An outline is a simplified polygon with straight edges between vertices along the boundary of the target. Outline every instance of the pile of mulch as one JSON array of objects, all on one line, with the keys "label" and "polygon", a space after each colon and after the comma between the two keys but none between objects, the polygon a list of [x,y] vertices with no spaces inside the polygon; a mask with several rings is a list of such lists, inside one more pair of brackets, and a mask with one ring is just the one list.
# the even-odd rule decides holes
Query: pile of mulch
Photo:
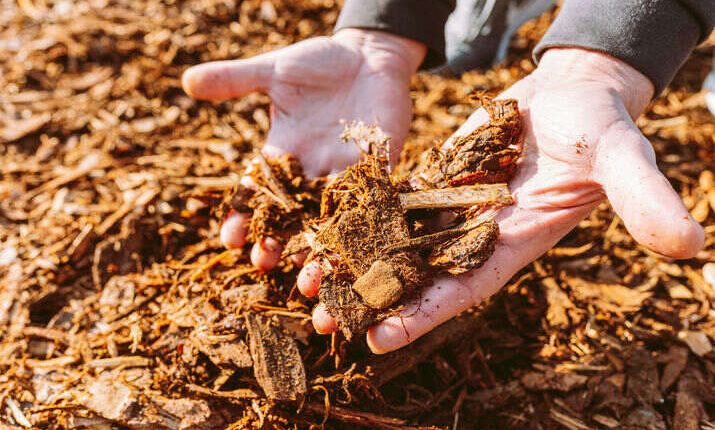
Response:
[{"label": "pile of mulch", "polygon": [[[313,332],[309,316],[317,300],[305,298],[294,289],[297,270],[287,257],[270,273],[259,272],[249,264],[248,249],[226,251],[217,240],[220,220],[213,210],[233,188],[262,143],[269,126],[269,99],[261,94],[215,104],[193,101],[180,90],[180,76],[186,67],[203,61],[247,57],[330,31],[339,10],[333,1],[120,0],[58,1],[0,0],[0,353],[0,428],[97,429],[349,428],[660,429],[715,429],[715,179],[715,126],[699,90],[711,60],[711,49],[696,51],[667,90],[637,122],[657,150],[660,166],[694,215],[706,227],[707,245],[694,259],[676,262],[653,254],[636,244],[605,202],[545,256],[522,270],[489,302],[446,323],[408,347],[385,356],[372,356],[359,335],[349,343],[342,334],[321,337]],[[412,81],[416,117],[397,173],[405,177],[416,168],[419,154],[449,136],[474,109],[466,96],[475,88],[497,93],[535,69],[528,54],[555,15],[550,12],[524,26],[516,36],[507,62],[489,71],[467,74],[459,81],[421,74]]]}]

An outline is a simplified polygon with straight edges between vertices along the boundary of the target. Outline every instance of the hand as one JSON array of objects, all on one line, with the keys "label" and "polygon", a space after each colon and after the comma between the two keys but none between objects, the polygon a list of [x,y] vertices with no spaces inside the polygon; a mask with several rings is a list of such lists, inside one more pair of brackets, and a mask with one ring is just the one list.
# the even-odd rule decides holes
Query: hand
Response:
[{"label": "hand", "polygon": [[[692,218],[667,180],[657,169],[653,148],[633,122],[647,104],[654,91],[651,82],[643,75],[619,60],[599,53],[578,49],[551,49],[545,53],[536,71],[509,89],[499,97],[518,99],[524,127],[523,153],[517,173],[510,185],[516,204],[501,211],[497,218],[501,233],[494,255],[479,269],[457,276],[441,276],[422,295],[421,302],[407,303],[402,320],[398,317],[389,318],[368,330],[367,342],[374,353],[384,353],[404,346],[443,322],[495,293],[520,269],[550,249],[585,217],[606,197],[636,240],[653,251],[674,258],[693,257],[704,245],[704,231]],[[311,261],[300,272],[298,286],[305,295],[312,296],[317,293],[321,273],[317,264]],[[334,321],[321,305],[313,313],[313,323],[320,333],[329,333],[337,329]],[[488,119],[486,113],[482,110],[473,114],[454,135],[466,135]]]},{"label": "hand", "polygon": [[[392,138],[391,159],[396,162],[406,137],[412,112],[409,90],[410,80],[424,58],[426,47],[420,43],[385,32],[354,29],[343,29],[331,37],[319,37],[300,42],[285,48],[249,59],[206,63],[187,69],[182,78],[184,90],[193,97],[206,100],[221,100],[259,91],[267,93],[272,99],[271,124],[263,151],[265,156],[274,157],[283,153],[291,153],[301,161],[308,177],[338,172],[358,161],[360,153],[356,146],[339,143],[339,136],[344,127],[339,120],[362,120],[368,123],[378,123],[385,133]],[[229,249],[244,246],[249,214],[237,213],[226,219],[221,230],[221,240]],[[253,264],[265,270],[275,267],[280,257],[282,245],[267,237],[262,243],[254,245],[251,255]]]}]

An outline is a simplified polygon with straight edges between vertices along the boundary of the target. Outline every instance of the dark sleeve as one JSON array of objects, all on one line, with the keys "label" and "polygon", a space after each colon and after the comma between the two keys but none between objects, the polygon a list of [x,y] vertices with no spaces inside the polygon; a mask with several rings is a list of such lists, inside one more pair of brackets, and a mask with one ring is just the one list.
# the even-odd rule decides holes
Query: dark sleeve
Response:
[{"label": "dark sleeve", "polygon": [[335,31],[345,28],[360,28],[387,31],[423,43],[428,47],[427,55],[421,67],[429,68],[442,64],[445,59],[445,42],[444,29],[447,18],[455,6],[455,0],[346,0],[337,22]]},{"label": "dark sleeve", "polygon": [[534,57],[537,61],[546,49],[553,47],[578,47],[601,51],[624,61],[650,78],[654,85],[656,97],[666,87],[697,43],[707,38],[715,25],[715,0],[566,0],[554,22],[534,50]]}]

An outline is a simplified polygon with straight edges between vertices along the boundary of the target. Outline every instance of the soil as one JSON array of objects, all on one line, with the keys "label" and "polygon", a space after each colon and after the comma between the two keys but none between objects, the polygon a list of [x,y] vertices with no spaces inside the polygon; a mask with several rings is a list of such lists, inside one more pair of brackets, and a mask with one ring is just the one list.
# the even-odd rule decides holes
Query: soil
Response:
[{"label": "soil", "polygon": [[[227,252],[217,240],[221,218],[215,211],[257,155],[269,126],[269,98],[260,94],[220,103],[197,102],[182,94],[180,73],[198,62],[253,56],[315,35],[329,34],[339,9],[333,1],[247,0],[237,3],[214,0],[158,1],[0,1],[0,267],[0,428],[178,429],[343,428],[662,429],[715,429],[715,314],[715,183],[715,125],[699,90],[712,62],[712,48],[696,50],[664,93],[654,100],[636,123],[654,146],[660,167],[706,232],[706,248],[693,259],[677,262],[653,254],[634,242],[606,202],[599,206],[551,251],[519,272],[488,302],[447,322],[400,351],[375,357],[359,335],[348,343],[342,334],[320,337],[311,329],[310,314],[318,299],[303,298],[294,287],[298,269],[285,257],[277,269],[265,274],[249,265],[249,248]],[[449,136],[476,107],[466,99],[475,88],[495,95],[535,69],[529,53],[556,14],[552,11],[525,24],[514,38],[507,61],[491,70],[468,73],[458,80],[420,73],[412,82],[415,118],[395,176],[407,179],[423,166],[422,154]],[[320,211],[318,197],[300,184],[266,189],[279,199],[243,200],[239,209],[263,208],[277,222],[300,205]],[[508,151],[497,159],[470,161],[487,178],[495,165],[509,166],[513,158]],[[254,236],[304,229],[301,225],[257,224],[251,227]],[[266,161],[277,179],[294,171]],[[432,233],[418,228],[405,238],[407,242]],[[305,249],[311,238],[302,237],[292,247]],[[266,174],[265,165],[258,165],[254,175]],[[353,275],[348,266],[332,273]],[[464,173],[454,159],[447,166]],[[502,127],[489,133],[512,133]]]}]

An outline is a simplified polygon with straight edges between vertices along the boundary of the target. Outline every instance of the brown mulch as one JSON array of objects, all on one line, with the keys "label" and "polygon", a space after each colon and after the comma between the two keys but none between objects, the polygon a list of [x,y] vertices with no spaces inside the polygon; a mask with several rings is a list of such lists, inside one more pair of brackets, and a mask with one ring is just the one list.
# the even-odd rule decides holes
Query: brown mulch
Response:
[{"label": "brown mulch", "polygon": [[[605,202],[541,259],[522,270],[488,303],[441,326],[408,348],[382,356],[372,356],[362,341],[315,335],[309,317],[316,300],[303,298],[294,287],[297,270],[287,258],[275,270],[262,274],[251,267],[247,250],[225,251],[218,241],[219,219],[213,212],[264,139],[269,126],[269,99],[261,94],[216,104],[193,101],[181,91],[180,76],[187,66],[206,61],[250,56],[330,31],[339,11],[334,1],[108,0],[0,0],[0,409],[0,428],[182,429],[303,428],[324,424],[326,428],[676,429],[715,430],[715,216],[715,123],[698,91],[710,64],[712,49],[696,51],[664,94],[653,102],[637,123],[656,148],[660,166],[707,232],[706,248],[691,260],[672,262],[637,245]],[[398,173],[406,174],[416,167],[416,155],[450,135],[474,109],[466,96],[474,88],[497,93],[534,69],[529,52],[553,18],[551,11],[520,29],[506,63],[484,73],[471,73],[456,81],[422,73],[413,80],[415,119]]]}]

